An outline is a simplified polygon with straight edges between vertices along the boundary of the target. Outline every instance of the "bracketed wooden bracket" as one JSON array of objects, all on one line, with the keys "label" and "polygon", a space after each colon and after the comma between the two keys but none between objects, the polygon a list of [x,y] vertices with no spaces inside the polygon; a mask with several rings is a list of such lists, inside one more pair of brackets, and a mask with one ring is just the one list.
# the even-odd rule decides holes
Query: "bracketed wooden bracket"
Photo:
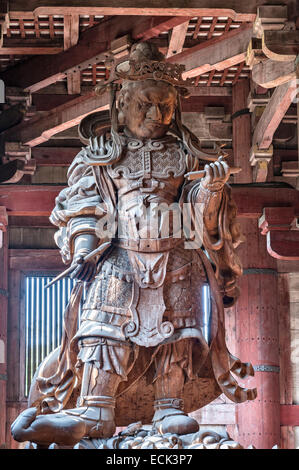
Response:
[{"label": "bracketed wooden bracket", "polygon": [[267,251],[274,258],[282,260],[299,260],[299,230],[296,224],[296,215],[293,207],[267,207],[263,209],[263,214],[259,220],[259,226],[262,235],[266,235],[267,239]]}]

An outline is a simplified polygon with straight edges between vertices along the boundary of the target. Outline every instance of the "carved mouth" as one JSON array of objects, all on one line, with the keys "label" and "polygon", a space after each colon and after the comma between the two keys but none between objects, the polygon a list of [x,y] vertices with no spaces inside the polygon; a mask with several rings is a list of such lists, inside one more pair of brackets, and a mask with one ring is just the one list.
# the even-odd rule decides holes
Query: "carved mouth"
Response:
[{"label": "carved mouth", "polygon": [[146,119],[145,123],[147,127],[149,126],[157,128],[167,128],[168,126],[162,123],[156,122],[157,121],[147,120]]}]

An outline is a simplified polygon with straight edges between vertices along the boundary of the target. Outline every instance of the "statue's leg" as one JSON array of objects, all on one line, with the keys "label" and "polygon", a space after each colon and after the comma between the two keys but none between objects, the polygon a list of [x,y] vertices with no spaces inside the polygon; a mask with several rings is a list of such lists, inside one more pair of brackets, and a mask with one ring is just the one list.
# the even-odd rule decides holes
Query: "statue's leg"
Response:
[{"label": "statue's leg", "polygon": [[36,416],[36,408],[31,408],[20,414],[12,426],[12,435],[18,442],[29,441],[42,445],[48,445],[54,442],[59,445],[72,446],[83,438],[104,438],[111,437],[115,431],[114,413],[116,392],[120,382],[126,379],[126,375],[133,364],[135,357],[129,344],[102,338],[92,338],[92,345],[88,343],[91,338],[86,338],[86,342],[82,341],[80,354],[83,371],[81,393],[77,403],[77,408],[67,409],[57,413]]},{"label": "statue's leg", "polygon": [[155,398],[154,406],[155,412],[153,419],[153,426],[162,433],[187,434],[197,432],[199,428],[197,421],[185,414],[184,409],[183,392],[185,380],[191,365],[188,362],[190,355],[190,342],[183,340],[176,344],[167,345],[162,348],[157,358],[156,363],[157,374],[154,382]]},{"label": "statue's leg", "polygon": [[81,355],[81,360],[83,363],[83,370],[81,390],[80,396],[77,402],[77,408],[69,410],[65,410],[65,414],[79,417],[86,422],[86,432],[89,437],[98,438],[105,438],[110,437],[114,434],[115,428],[114,414],[115,404],[115,396],[120,382],[126,380],[128,371],[132,366],[132,349],[130,345],[112,340],[107,340],[103,338],[98,339],[100,344],[89,346],[89,337],[81,343],[84,351]]}]

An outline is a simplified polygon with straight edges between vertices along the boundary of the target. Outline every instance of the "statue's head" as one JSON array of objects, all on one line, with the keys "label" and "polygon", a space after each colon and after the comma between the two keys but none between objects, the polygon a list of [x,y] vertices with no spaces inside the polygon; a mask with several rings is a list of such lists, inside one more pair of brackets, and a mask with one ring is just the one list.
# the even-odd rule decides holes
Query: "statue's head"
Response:
[{"label": "statue's head", "polygon": [[136,138],[159,138],[165,135],[171,123],[177,101],[177,91],[172,85],[164,81],[159,81],[151,79],[140,81],[125,83],[120,93],[118,103],[118,119],[120,124],[125,126]]},{"label": "statue's head", "polygon": [[166,62],[163,55],[154,44],[145,42],[133,45],[130,52],[129,60],[119,64],[115,69],[115,73],[117,77],[122,79],[122,86],[118,100],[118,121],[120,125],[124,125],[135,137],[142,138],[156,138],[163,137],[169,128],[178,102],[178,93],[183,94],[185,83],[181,77],[184,67]]},{"label": "statue's head", "polygon": [[[108,145],[109,150],[106,154],[102,145],[99,149],[98,136],[89,137],[92,150],[96,158],[88,157],[88,164],[105,165],[116,162],[121,158],[123,150],[123,140],[119,130],[119,125],[130,131],[130,134],[139,139],[155,139],[163,137],[171,127],[172,134],[178,137],[188,153],[202,160],[215,161],[218,157],[218,152],[212,156],[203,153],[195,135],[190,132],[181,122],[181,97],[186,98],[190,96],[189,88],[195,85],[193,78],[184,78],[186,66],[166,61],[163,55],[154,44],[147,42],[132,45],[129,58],[119,63],[112,63],[109,79],[97,85],[95,91],[98,96],[110,90],[110,98],[111,138],[112,145]],[[86,124],[89,129],[91,125],[88,119]]]}]

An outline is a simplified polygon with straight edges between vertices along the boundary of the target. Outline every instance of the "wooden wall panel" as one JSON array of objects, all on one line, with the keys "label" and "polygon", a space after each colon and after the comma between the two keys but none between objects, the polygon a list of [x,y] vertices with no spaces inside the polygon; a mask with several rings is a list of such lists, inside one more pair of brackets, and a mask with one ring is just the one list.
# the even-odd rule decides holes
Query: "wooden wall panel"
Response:
[{"label": "wooden wall panel", "polygon": [[9,247],[13,249],[21,249],[25,250],[38,249],[56,249],[57,246],[54,240],[54,235],[58,228],[52,227],[45,227],[41,228],[33,227],[12,227],[9,229],[10,237],[10,243]]}]

